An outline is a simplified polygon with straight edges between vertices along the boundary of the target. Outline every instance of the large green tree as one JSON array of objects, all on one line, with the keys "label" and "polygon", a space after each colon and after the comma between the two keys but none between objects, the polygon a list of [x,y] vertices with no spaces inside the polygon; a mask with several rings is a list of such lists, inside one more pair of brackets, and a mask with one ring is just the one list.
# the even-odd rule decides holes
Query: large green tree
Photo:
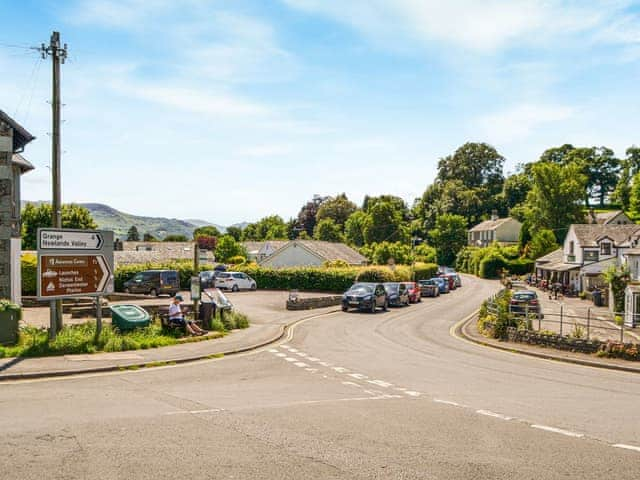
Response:
[{"label": "large green tree", "polygon": [[288,239],[288,229],[287,225],[281,217],[277,215],[273,215],[261,218],[258,222],[250,224],[243,230],[243,240],[261,241],[265,240]]},{"label": "large green tree", "polygon": [[349,200],[345,193],[341,193],[335,197],[331,197],[325,200],[319,207],[316,216],[316,220],[319,224],[323,219],[330,219],[342,229],[349,216],[357,210],[357,205]]},{"label": "large green tree", "polygon": [[133,241],[135,242],[140,241],[140,236],[137,227],[133,224],[128,231],[127,236],[127,241]]},{"label": "large green tree", "polygon": [[220,236],[221,234],[217,227],[210,225],[202,226],[194,229],[193,234],[193,239],[196,240],[199,236],[216,237]]},{"label": "large green tree", "polygon": [[570,224],[575,223],[582,223],[584,219],[580,202],[584,195],[585,187],[587,179],[577,164],[571,163],[564,166],[548,162],[539,162],[531,167],[533,187],[527,196],[525,207],[525,216],[532,232],[547,229],[553,231],[558,242],[562,242]]},{"label": "large green tree", "polygon": [[[52,205],[44,203],[39,205],[28,203],[22,211],[22,248],[25,250],[33,250],[37,248],[37,232],[38,228],[46,228],[52,226]],[[62,228],[90,230],[98,228],[89,211],[84,207],[74,204],[64,204],[62,207]]]},{"label": "large green tree", "polygon": [[328,197],[318,195],[314,195],[312,199],[305,204],[301,209],[297,217],[298,223],[298,227],[305,230],[309,236],[312,236],[317,222],[316,216],[321,205]]},{"label": "large green tree", "polygon": [[605,206],[605,201],[614,190],[618,182],[618,176],[621,166],[620,160],[616,158],[613,151],[606,147],[583,147],[579,148],[575,148],[566,154],[565,161],[566,164],[574,164],[578,166],[581,172],[586,177],[585,206],[589,207],[592,198],[597,200],[601,206]]},{"label": "large green tree", "polygon": [[241,228],[236,226],[231,226],[226,228],[226,234],[231,236],[237,241],[241,241],[242,237],[242,232],[243,232]]},{"label": "large green tree", "polygon": [[367,218],[367,214],[363,210],[359,210],[350,215],[350,216],[345,223],[345,239],[348,244],[359,247],[364,245],[365,243],[363,231],[365,222]]},{"label": "large green tree", "polygon": [[341,227],[331,218],[324,218],[317,223],[314,232],[314,239],[323,241],[334,242],[343,242],[344,240]]},{"label": "large green tree", "polygon": [[402,212],[398,210],[396,205],[388,201],[377,201],[370,207],[364,220],[362,233],[365,243],[376,243],[386,241],[394,242],[395,241],[408,241],[409,235],[409,229],[402,217]]},{"label": "large green tree", "polygon": [[500,193],[504,181],[503,166],[505,160],[503,156],[499,154],[495,148],[485,143],[478,143],[468,142],[457,149],[453,154],[439,160],[437,179],[441,183],[450,180],[460,180],[468,188],[484,189],[489,196]]},{"label": "large green tree", "polygon": [[431,245],[436,248],[438,261],[441,265],[454,265],[457,253],[467,244],[467,222],[465,218],[459,215],[449,214],[445,214],[437,217],[435,228],[429,231],[429,236],[431,240]]},{"label": "large green tree", "polygon": [[215,252],[216,261],[221,262],[225,262],[235,256],[244,256],[246,259],[247,253],[242,244],[238,242],[230,235],[224,235],[218,240]]}]

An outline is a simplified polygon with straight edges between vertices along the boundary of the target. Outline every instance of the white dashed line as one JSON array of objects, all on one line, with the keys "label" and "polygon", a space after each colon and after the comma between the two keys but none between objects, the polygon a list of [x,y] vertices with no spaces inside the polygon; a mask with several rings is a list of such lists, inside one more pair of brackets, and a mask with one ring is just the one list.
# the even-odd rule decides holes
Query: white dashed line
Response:
[{"label": "white dashed line", "polygon": [[498,413],[486,410],[477,410],[476,413],[487,416],[507,421],[513,420],[515,418]]},{"label": "white dashed line", "polygon": [[406,391],[407,389],[403,387],[397,387],[395,388],[394,389],[394,390],[399,391]]},{"label": "white dashed line", "polygon": [[532,424],[531,427],[542,430],[560,434],[571,437],[578,438],[583,438],[584,434],[569,431],[553,427],[542,425]]},{"label": "white dashed line", "polygon": [[299,352],[298,351],[298,350],[294,348],[289,348],[288,350],[293,353]]},{"label": "white dashed line", "polygon": [[367,376],[362,374],[356,373],[348,374],[348,376],[349,376],[356,379],[360,380],[364,380],[368,378]]},{"label": "white dashed line", "polygon": [[303,362],[295,362],[294,365],[298,367],[308,367],[308,364],[307,364]]},{"label": "white dashed line", "polygon": [[288,355],[284,353],[276,353],[273,355],[280,357],[285,357]]},{"label": "white dashed line", "polygon": [[297,355],[301,357],[307,357],[307,354],[302,352],[297,352]]},{"label": "white dashed line", "polygon": [[268,351],[271,353],[276,353],[279,351],[276,349],[269,349]]},{"label": "white dashed line", "polygon": [[[385,388],[388,388],[392,386],[392,384],[381,380],[368,380],[368,384],[369,383]],[[404,391],[407,389],[400,389],[402,390],[396,389],[396,390],[400,391]]]},{"label": "white dashed line", "polygon": [[616,448],[618,448],[640,452],[640,447],[631,445],[623,444],[613,444],[612,446]]},{"label": "white dashed line", "polygon": [[319,362],[320,360],[320,359],[313,357],[308,357],[308,360],[312,362]]},{"label": "white dashed line", "polygon": [[358,388],[362,388],[362,386],[361,385],[354,382],[347,381],[343,381],[342,384],[345,385],[354,386]]},{"label": "white dashed line", "polygon": [[290,362],[297,362],[298,360],[298,359],[290,357],[283,358],[287,361]]},{"label": "white dashed line", "polygon": [[330,367],[331,365],[330,363],[324,362],[319,362],[319,364],[325,367]]},{"label": "white dashed line", "polygon": [[438,403],[454,406],[459,407],[464,407],[463,405],[456,402],[445,400],[435,398],[434,397],[433,402]]},{"label": "white dashed line", "polygon": [[410,396],[417,397],[421,395],[421,393],[420,392],[412,391],[408,391],[408,390],[404,392],[405,394]]},{"label": "white dashed line", "polygon": [[165,415],[172,415],[191,414],[212,413],[218,413],[224,411],[224,409],[220,408],[217,408],[213,409],[194,410],[188,411],[177,411],[167,412],[163,414]]},{"label": "white dashed line", "polygon": [[305,368],[305,370],[309,372],[314,373],[318,372],[318,369],[314,368]]},{"label": "white dashed line", "polygon": [[343,367],[333,367],[333,370],[339,373],[345,373],[349,371],[349,370]]}]

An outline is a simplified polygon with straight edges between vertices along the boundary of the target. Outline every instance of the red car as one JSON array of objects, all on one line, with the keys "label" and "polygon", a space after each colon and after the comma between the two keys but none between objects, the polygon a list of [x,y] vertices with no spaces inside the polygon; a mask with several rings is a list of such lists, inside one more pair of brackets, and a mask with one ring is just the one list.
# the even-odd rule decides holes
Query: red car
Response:
[{"label": "red car", "polygon": [[449,290],[455,290],[457,285],[456,284],[456,279],[454,274],[443,274],[439,277],[446,279],[448,282],[449,286]]},{"label": "red car", "polygon": [[421,302],[421,290],[419,285],[415,282],[402,282],[406,287],[407,291],[409,295],[409,299],[410,303],[416,303]]}]

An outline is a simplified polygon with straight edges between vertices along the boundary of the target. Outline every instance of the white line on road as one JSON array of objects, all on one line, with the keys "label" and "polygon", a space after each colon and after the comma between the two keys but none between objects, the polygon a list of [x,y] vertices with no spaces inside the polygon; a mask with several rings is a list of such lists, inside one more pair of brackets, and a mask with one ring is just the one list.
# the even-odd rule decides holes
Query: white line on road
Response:
[{"label": "white line on road", "polygon": [[513,417],[511,417],[498,413],[486,410],[477,410],[476,413],[483,415],[508,421],[513,419]]},{"label": "white line on road", "polygon": [[294,348],[289,348],[288,350],[293,353],[299,352],[298,351],[298,350]]},{"label": "white line on road", "polygon": [[305,368],[305,370],[309,372],[314,373],[318,372],[319,370],[315,368]]},{"label": "white line on road", "polygon": [[342,384],[345,385],[354,386],[358,388],[362,388],[363,387],[359,384],[354,382],[347,381],[343,381]]},{"label": "white line on road", "polygon": [[405,394],[410,396],[417,397],[421,395],[421,392],[411,391],[408,390],[404,392]]},{"label": "white line on road", "polygon": [[298,367],[308,367],[309,365],[303,362],[295,362],[294,365]]},{"label": "white line on road", "polygon": [[163,414],[165,415],[170,415],[191,414],[212,413],[218,413],[224,411],[224,409],[220,408],[217,408],[213,409],[196,410],[186,411],[177,411],[167,412]]},{"label": "white line on road", "polygon": [[271,353],[276,353],[279,351],[276,349],[269,349],[268,351]]},{"label": "white line on road", "polygon": [[321,360],[315,357],[308,357],[308,360],[312,362],[318,362]]},{"label": "white line on road", "polygon": [[298,360],[298,359],[290,357],[286,357],[285,360],[289,362],[297,362]]},{"label": "white line on road", "polygon": [[273,355],[280,357],[285,357],[288,355],[284,353],[276,353]]},{"label": "white line on road", "polygon": [[319,364],[325,367],[330,367],[331,365],[330,363],[324,362],[319,362]]},{"label": "white line on road", "polygon": [[403,387],[397,387],[395,388],[394,389],[394,390],[399,391],[406,391],[407,389]]},{"label": "white line on road", "polygon": [[368,378],[367,376],[362,374],[356,373],[348,374],[348,376],[349,376],[356,379],[360,380],[364,380]]},{"label": "white line on road", "polygon": [[333,367],[333,370],[339,373],[345,373],[349,370],[343,367]]},{"label": "white line on road", "polygon": [[623,444],[613,444],[612,446],[616,448],[618,448],[630,450],[640,452],[640,447],[631,445]]},{"label": "white line on road", "polygon": [[301,357],[307,357],[307,354],[302,352],[297,352],[297,355]]},{"label": "white line on road", "polygon": [[459,403],[452,401],[444,400],[435,398],[432,400],[436,403],[439,403],[453,406],[460,407],[465,407],[465,406]]},{"label": "white line on road", "polygon": [[569,431],[553,427],[542,425],[532,424],[531,427],[542,430],[560,434],[571,437],[578,438],[583,438],[584,434]]},{"label": "white line on road", "polygon": [[[392,386],[392,384],[381,380],[368,380],[368,383],[370,383],[384,388],[388,388]],[[407,389],[403,388],[401,389],[396,389],[396,390],[400,391],[404,391]]]}]

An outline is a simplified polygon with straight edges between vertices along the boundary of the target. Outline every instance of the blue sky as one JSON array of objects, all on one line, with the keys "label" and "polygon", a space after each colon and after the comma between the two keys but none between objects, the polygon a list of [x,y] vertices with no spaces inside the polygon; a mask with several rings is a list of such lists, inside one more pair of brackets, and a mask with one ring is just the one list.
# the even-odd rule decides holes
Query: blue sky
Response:
[{"label": "blue sky", "polygon": [[629,145],[639,143],[640,5],[632,1],[428,0],[68,0],[23,0],[18,8],[12,0],[0,0],[0,73],[0,107],[38,137],[24,153],[38,169],[24,177],[23,198],[50,199],[49,159],[50,155],[50,64],[25,47],[47,43],[52,29],[58,29],[69,46],[69,60],[63,69],[63,202],[102,202],[133,214],[206,219],[223,225],[276,213],[288,219],[314,194],[330,195],[344,192],[359,204],[365,194],[395,193],[411,203],[434,178],[438,159],[467,141],[487,141],[507,158],[506,171],[512,171],[518,163],[535,160],[545,148],[563,143],[610,146],[621,156]]}]

